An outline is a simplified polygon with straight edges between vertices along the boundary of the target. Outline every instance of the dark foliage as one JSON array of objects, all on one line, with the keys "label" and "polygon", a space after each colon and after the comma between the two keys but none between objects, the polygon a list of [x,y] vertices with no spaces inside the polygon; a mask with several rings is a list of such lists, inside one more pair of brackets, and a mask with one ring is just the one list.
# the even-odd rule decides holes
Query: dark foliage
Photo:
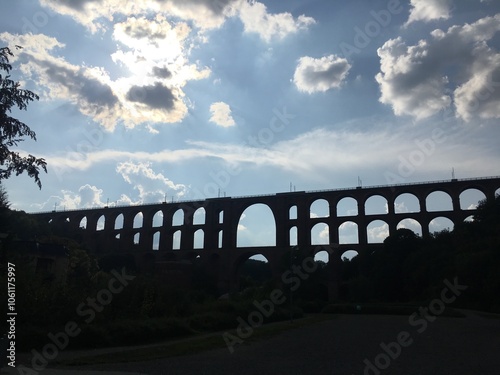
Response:
[{"label": "dark foliage", "polygon": [[[27,137],[36,141],[36,134],[26,124],[11,116],[12,109],[17,107],[20,110],[26,110],[29,103],[40,98],[37,95],[29,90],[21,89],[19,83],[11,79],[9,74],[12,68],[8,58],[14,55],[8,47],[0,48],[0,167],[0,181],[9,178],[12,174],[19,175],[26,171],[29,177],[33,178],[41,189],[41,182],[39,176],[41,170],[47,172],[45,160],[32,155],[22,156],[18,152],[11,150]],[[1,71],[6,72],[1,75]]]}]

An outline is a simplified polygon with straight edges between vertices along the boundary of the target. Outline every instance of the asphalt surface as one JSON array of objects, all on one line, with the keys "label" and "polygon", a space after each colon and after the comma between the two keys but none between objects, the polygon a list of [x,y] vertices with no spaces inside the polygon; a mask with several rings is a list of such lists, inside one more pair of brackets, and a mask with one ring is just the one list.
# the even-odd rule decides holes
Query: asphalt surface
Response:
[{"label": "asphalt surface", "polygon": [[500,375],[500,317],[484,317],[468,311],[465,318],[438,317],[424,326],[424,317],[415,317],[411,322],[408,316],[338,315],[329,320],[285,331],[274,336],[235,345],[232,355],[227,348],[211,350],[197,354],[142,362],[111,364],[98,364],[84,367],[48,370],[39,373],[47,375],[147,374],[153,374],[240,375],[303,375],[319,374],[366,375],[449,375]]}]

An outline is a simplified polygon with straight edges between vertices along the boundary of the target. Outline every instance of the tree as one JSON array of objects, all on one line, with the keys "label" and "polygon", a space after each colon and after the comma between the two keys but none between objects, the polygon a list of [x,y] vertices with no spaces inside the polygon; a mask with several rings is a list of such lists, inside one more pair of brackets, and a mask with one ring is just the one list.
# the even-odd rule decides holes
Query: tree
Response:
[{"label": "tree", "polygon": [[[29,102],[39,99],[38,95],[28,90],[21,89],[19,83],[11,80],[9,74],[13,67],[9,63],[9,57],[15,56],[7,46],[0,49],[0,181],[9,178],[14,172],[16,176],[26,172],[30,178],[33,178],[41,190],[41,182],[39,176],[41,168],[47,172],[45,159],[41,158],[37,158],[33,155],[23,156],[16,152],[10,148],[17,147],[24,137],[28,137],[36,141],[36,134],[24,123],[10,116],[13,107],[17,107],[20,110],[26,110]],[[1,71],[5,71],[5,75],[1,75]],[[17,50],[22,47],[16,46]]]},{"label": "tree", "polygon": [[3,185],[2,186],[0,182],[0,208],[7,208],[7,210],[10,206],[10,203],[8,199],[8,194]]}]

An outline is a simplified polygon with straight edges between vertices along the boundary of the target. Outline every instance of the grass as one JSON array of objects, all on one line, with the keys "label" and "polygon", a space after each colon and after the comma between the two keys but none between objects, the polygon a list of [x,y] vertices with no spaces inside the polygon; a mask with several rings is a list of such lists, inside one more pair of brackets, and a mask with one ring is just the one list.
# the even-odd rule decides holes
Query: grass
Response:
[{"label": "grass", "polygon": [[[118,352],[87,356],[72,359],[64,360],[55,363],[56,365],[73,366],[79,366],[109,363],[119,363],[145,361],[192,354],[214,349],[225,348],[226,344],[222,336],[224,332],[219,332],[210,334],[199,335],[189,338],[141,348],[123,350]],[[332,319],[331,315],[320,314],[299,319],[298,320],[268,324],[255,328],[253,334],[249,338],[244,340],[244,345],[250,342],[279,334],[283,332],[326,320]],[[225,331],[231,334],[237,336],[236,329]]]}]

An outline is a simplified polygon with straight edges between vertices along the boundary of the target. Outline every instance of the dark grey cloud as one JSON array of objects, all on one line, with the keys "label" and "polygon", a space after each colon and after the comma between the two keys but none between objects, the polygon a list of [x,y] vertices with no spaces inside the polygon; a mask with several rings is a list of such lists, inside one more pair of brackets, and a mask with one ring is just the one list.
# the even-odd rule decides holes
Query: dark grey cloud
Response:
[{"label": "dark grey cloud", "polygon": [[167,33],[159,31],[153,33],[149,25],[139,24],[135,24],[131,25],[130,24],[125,27],[124,30],[125,33],[133,38],[138,39],[146,38],[151,39],[164,39]]},{"label": "dark grey cloud", "polygon": [[221,15],[226,6],[232,3],[236,3],[238,0],[156,0],[159,4],[168,3],[172,3],[180,7],[198,6],[202,6],[209,10],[214,14]]},{"label": "dark grey cloud", "polygon": [[89,77],[83,74],[83,70],[81,68],[73,70],[65,66],[54,61],[37,59],[32,56],[27,59],[31,60],[45,73],[47,82],[54,87],[65,87],[70,93],[76,97],[78,101],[82,101],[91,106],[112,108],[118,103],[118,99],[109,86],[94,78]]},{"label": "dark grey cloud", "polygon": [[82,11],[85,5],[89,3],[101,3],[104,1],[102,0],[51,0],[47,2],[49,2],[55,5],[59,5],[64,7],[73,9],[78,11]]},{"label": "dark grey cloud", "polygon": [[153,85],[147,86],[132,86],[129,90],[126,95],[126,99],[132,102],[136,102],[144,104],[151,108],[158,109],[164,109],[169,110],[173,109],[175,102],[176,98],[171,89],[158,82]]},{"label": "dark grey cloud", "polygon": [[172,74],[168,68],[164,67],[153,67],[152,74],[154,77],[167,79],[168,78],[172,77]]}]

